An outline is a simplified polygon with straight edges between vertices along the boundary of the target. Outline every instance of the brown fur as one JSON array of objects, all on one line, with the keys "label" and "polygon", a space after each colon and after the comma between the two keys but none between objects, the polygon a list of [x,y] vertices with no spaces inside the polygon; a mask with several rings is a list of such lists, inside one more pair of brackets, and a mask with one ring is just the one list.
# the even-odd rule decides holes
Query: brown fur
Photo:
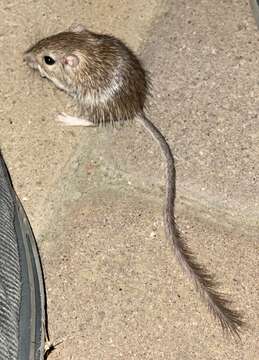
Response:
[{"label": "brown fur", "polygon": [[[113,37],[106,35],[100,35],[87,31],[77,33],[73,32],[63,32],[44,39],[29,49],[26,53],[34,54],[41,65],[46,67],[40,59],[42,53],[47,54],[55,53],[60,58],[65,55],[76,54],[80,59],[79,66],[67,76],[64,69],[60,68],[61,71],[55,71],[55,76],[66,85],[68,94],[76,97],[80,106],[80,111],[82,115],[86,113],[91,121],[96,124],[110,122],[130,120],[142,112],[145,104],[147,94],[149,91],[149,80],[138,59],[121,41]],[[107,101],[103,102],[99,101],[101,97],[107,97]],[[116,87],[112,87],[112,82],[116,82]],[[51,72],[51,68],[47,70]]]}]

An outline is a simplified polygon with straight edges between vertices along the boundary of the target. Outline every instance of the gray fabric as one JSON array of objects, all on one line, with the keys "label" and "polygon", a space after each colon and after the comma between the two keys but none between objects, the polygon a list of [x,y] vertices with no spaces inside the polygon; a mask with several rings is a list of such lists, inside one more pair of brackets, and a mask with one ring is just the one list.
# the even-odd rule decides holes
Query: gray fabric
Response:
[{"label": "gray fabric", "polygon": [[18,333],[19,311],[21,287],[20,284],[20,270],[18,248],[14,226],[14,206],[12,196],[11,196],[5,173],[0,162],[0,360],[16,360],[18,357]]}]

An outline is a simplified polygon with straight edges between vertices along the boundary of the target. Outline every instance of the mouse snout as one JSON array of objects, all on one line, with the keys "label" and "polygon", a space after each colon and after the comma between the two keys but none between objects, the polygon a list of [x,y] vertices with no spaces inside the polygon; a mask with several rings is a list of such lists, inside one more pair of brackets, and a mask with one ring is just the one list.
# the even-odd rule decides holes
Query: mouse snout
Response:
[{"label": "mouse snout", "polygon": [[31,68],[36,69],[38,68],[36,59],[35,55],[34,55],[31,53],[25,53],[23,56],[23,61],[27,63]]}]

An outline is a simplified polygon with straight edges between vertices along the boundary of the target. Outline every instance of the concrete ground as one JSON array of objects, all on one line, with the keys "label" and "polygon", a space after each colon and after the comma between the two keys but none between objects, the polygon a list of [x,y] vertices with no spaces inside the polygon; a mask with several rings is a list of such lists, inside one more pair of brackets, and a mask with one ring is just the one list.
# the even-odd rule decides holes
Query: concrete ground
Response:
[{"label": "concrete ground", "polygon": [[[16,189],[25,206],[40,247],[47,285],[50,334],[53,342],[62,342],[49,357],[54,360],[132,359],[223,360],[257,360],[259,351],[258,300],[259,158],[259,35],[247,1],[203,0],[183,1],[141,0],[71,1],[3,0],[0,7],[1,85],[1,122],[0,143],[13,178]],[[120,129],[99,129],[65,128],[54,121],[56,113],[70,107],[70,99],[47,82],[31,74],[22,61],[22,52],[34,42],[44,36],[66,28],[75,21],[84,23],[92,30],[111,33],[125,40],[141,57],[153,80],[153,97],[150,102],[150,117],[166,136],[176,156],[177,184],[176,216],[179,226],[200,261],[216,274],[223,292],[230,293],[236,307],[243,312],[247,323],[240,342],[223,337],[221,330],[208,313],[191,284],[178,266],[163,231],[162,208],[164,197],[163,163],[158,148],[140,127],[134,124]]]}]

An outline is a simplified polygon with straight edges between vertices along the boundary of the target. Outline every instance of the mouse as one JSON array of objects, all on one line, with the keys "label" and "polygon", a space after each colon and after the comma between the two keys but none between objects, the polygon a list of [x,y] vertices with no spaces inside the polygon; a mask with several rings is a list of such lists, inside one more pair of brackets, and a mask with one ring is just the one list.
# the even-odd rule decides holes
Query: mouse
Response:
[{"label": "mouse", "polygon": [[174,157],[171,149],[163,134],[147,116],[147,99],[150,94],[151,80],[141,61],[127,45],[119,39],[111,35],[95,33],[89,30],[82,24],[74,24],[65,31],[43,38],[24,52],[23,58],[29,67],[39,72],[42,77],[49,80],[58,88],[62,90],[75,99],[78,106],[79,116],[74,116],[63,113],[58,114],[57,120],[67,126],[97,126],[135,121],[141,124],[159,146],[164,158],[166,167],[165,186],[164,224],[166,238],[171,242],[176,258],[184,271],[194,283],[196,289],[215,319],[219,321],[224,333],[240,336],[240,331],[244,323],[241,313],[233,308],[231,300],[217,289],[217,283],[214,275],[210,274],[206,267],[198,263],[196,257],[179,230],[175,220],[176,174]]}]

